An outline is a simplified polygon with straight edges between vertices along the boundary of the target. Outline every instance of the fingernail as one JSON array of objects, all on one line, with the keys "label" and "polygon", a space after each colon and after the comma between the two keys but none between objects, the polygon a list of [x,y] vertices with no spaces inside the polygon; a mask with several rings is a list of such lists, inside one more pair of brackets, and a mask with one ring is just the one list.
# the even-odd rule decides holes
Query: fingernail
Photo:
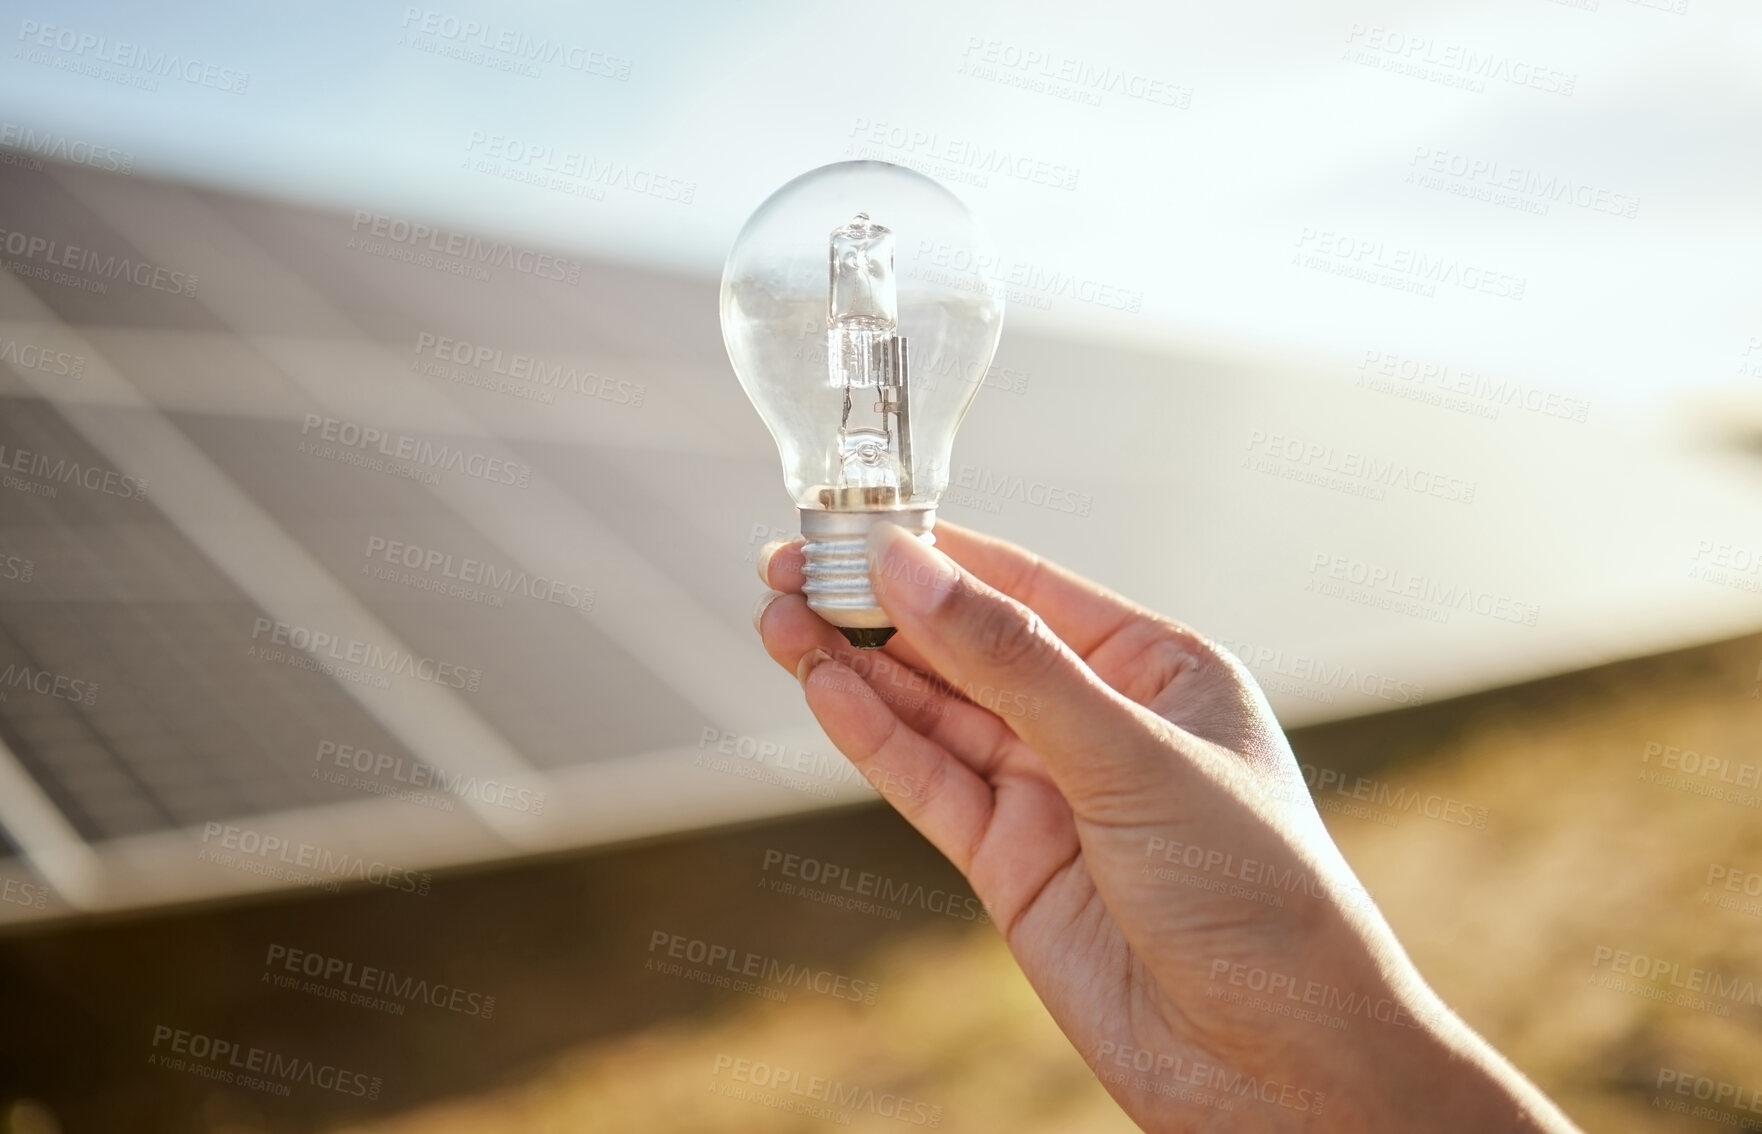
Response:
[{"label": "fingernail", "polygon": [[757,571],[761,581],[769,587],[768,572],[769,563],[776,553],[790,541],[783,540],[773,540],[763,545],[758,551],[756,561]]},{"label": "fingernail", "polygon": [[761,596],[753,612],[752,621],[755,631],[761,631],[762,618],[771,603],[782,596],[782,592],[768,591]]},{"label": "fingernail", "polygon": [[798,680],[805,687],[809,675],[816,666],[825,661],[830,660],[831,656],[824,648],[816,647],[803,656],[798,664],[797,671]]},{"label": "fingernail", "polygon": [[896,606],[908,613],[925,615],[934,607],[942,594],[951,588],[957,576],[952,561],[897,524],[884,521],[874,524],[867,537],[867,548],[872,582],[878,594],[883,594]]}]

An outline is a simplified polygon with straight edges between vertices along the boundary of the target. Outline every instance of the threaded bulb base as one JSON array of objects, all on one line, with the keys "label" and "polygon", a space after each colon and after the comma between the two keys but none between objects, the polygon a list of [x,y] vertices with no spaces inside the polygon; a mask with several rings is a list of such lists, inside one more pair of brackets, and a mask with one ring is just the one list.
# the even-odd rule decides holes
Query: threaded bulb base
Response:
[{"label": "threaded bulb base", "polygon": [[800,510],[801,530],[804,537],[804,583],[802,592],[811,610],[841,631],[854,648],[879,649],[895,633],[886,613],[881,609],[871,587],[867,551],[867,534],[876,522],[894,522],[928,543],[934,543],[935,506],[868,511]]}]

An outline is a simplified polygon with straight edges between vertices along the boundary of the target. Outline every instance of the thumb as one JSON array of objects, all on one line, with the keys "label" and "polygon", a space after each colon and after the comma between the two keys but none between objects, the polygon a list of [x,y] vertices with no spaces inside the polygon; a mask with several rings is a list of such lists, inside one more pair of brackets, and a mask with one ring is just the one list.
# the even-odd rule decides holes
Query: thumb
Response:
[{"label": "thumb", "polygon": [[1132,818],[1147,800],[1160,798],[1186,770],[1167,747],[1175,727],[1110,688],[1027,606],[985,584],[938,550],[888,521],[873,526],[867,542],[873,591],[901,634],[947,682],[970,700],[991,711],[1043,759],[1058,786],[1078,813],[1092,819]]}]

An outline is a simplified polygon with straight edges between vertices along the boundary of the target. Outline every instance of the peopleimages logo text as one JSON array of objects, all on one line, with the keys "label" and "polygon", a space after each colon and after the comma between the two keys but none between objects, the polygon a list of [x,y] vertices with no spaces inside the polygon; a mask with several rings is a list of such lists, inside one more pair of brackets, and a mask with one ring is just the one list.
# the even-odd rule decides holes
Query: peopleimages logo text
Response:
[{"label": "peopleimages logo text", "polygon": [[392,780],[420,789],[429,789],[461,798],[470,798],[523,813],[542,814],[547,793],[461,772],[450,772],[436,765],[395,756],[329,740],[320,740],[314,760],[321,763],[328,757],[335,766],[378,777],[389,772]]},{"label": "peopleimages logo text", "polygon": [[0,471],[8,471],[82,488],[127,500],[144,500],[146,496],[146,481],[138,477],[61,458],[52,459],[46,454],[0,444]]},{"label": "peopleimages logo text", "polygon": [[139,72],[142,77],[171,78],[229,93],[243,94],[251,77],[247,72],[162,50],[157,51],[121,40],[23,18],[16,38],[28,47],[53,50],[86,63],[111,65],[123,72]]},{"label": "peopleimages logo text", "polygon": [[1382,592],[1432,605],[1444,610],[1467,609],[1482,616],[1522,625],[1536,625],[1539,615],[1539,606],[1481,590],[1383,565],[1316,551],[1312,556],[1309,573],[1356,586],[1374,593]]},{"label": "peopleimages logo text", "polygon": [[596,591],[581,585],[471,558],[373,535],[368,538],[365,557],[426,574],[503,594],[520,594],[538,601],[586,612],[592,611],[596,600]]},{"label": "peopleimages logo text", "polygon": [[574,284],[579,282],[583,263],[503,242],[367,210],[356,210],[353,215],[351,231],[412,248],[493,267],[505,268],[538,278]]},{"label": "peopleimages logo text", "polygon": [[[289,841],[281,836],[263,834],[255,830],[211,821],[204,824],[202,839],[207,854],[206,844],[217,842],[220,848],[265,860],[316,871],[341,880],[350,879],[422,896],[428,895],[432,879],[431,873],[413,871],[346,852],[337,853],[310,843]],[[219,855],[213,855],[214,861],[223,861]]]},{"label": "peopleimages logo text", "polygon": [[234,1075],[252,1073],[290,1084],[305,1084],[357,1097],[377,1099],[382,1087],[382,1078],[306,1058],[286,1056],[261,1048],[159,1024],[154,1027],[150,1062],[157,1063],[174,1055],[191,1058],[222,1070],[223,1074],[209,1077],[232,1083]]},{"label": "peopleimages logo text", "polygon": [[456,1013],[490,1019],[494,1012],[497,998],[443,983],[434,983],[380,967],[357,964],[352,961],[272,942],[268,947],[265,962],[266,969],[282,969],[287,973],[394,998],[404,1002],[421,1002]]},{"label": "peopleimages logo text", "polygon": [[1009,474],[998,474],[984,468],[962,464],[954,481],[956,487],[1007,500],[1015,500],[1051,510],[1079,516],[1089,516],[1093,502],[1092,495]]},{"label": "peopleimages logo text", "polygon": [[605,377],[572,365],[549,362],[530,355],[437,335],[424,331],[417,335],[414,353],[534,384],[545,389],[559,389],[618,404],[642,407],[647,390],[643,384]]},{"label": "peopleimages logo text", "polygon": [[127,174],[133,171],[135,154],[108,146],[98,145],[60,133],[37,130],[27,126],[7,121],[0,123],[0,146],[57,161],[89,166],[99,170]]},{"label": "peopleimages logo text", "polygon": [[482,669],[465,667],[394,649],[389,650],[358,639],[344,640],[325,630],[293,625],[259,616],[253,622],[252,640],[268,635],[270,643],[312,656],[364,667],[394,676],[408,675],[429,683],[474,692],[480,690]]},{"label": "peopleimages logo text", "polygon": [[83,356],[50,349],[16,339],[0,337],[0,362],[10,363],[19,368],[35,370],[52,376],[78,378],[83,376],[86,360]]},{"label": "peopleimages logo text", "polygon": [[583,44],[536,37],[519,29],[484,22],[431,8],[412,6],[405,7],[401,23],[402,28],[455,43],[465,48],[495,53],[528,64],[559,64],[570,70],[620,81],[628,81],[631,67],[630,59],[589,48]]},{"label": "peopleimages logo text", "polygon": [[489,482],[526,488],[531,484],[532,467],[403,434],[392,434],[375,427],[307,412],[301,431],[302,438],[317,432],[319,438],[342,448],[376,452],[384,457],[411,462],[415,465],[456,472]]},{"label": "peopleimages logo text", "polygon": [[134,284],[140,287],[192,297],[196,295],[197,279],[196,275],[113,254],[105,255],[91,249],[20,231],[0,229],[0,247],[8,254],[55,267]]}]

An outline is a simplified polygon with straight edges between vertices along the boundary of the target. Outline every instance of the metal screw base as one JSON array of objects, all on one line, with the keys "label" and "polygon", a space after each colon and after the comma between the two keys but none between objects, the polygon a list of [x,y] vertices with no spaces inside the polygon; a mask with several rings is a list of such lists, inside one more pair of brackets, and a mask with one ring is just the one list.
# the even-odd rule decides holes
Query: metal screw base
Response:
[{"label": "metal screw base", "polygon": [[810,608],[831,625],[838,627],[856,649],[880,648],[894,632],[884,611],[880,608],[870,584],[866,537],[876,522],[886,521],[898,524],[927,543],[934,543],[935,506],[923,506],[871,511],[836,511],[800,508],[801,530],[804,537],[804,594]]}]

